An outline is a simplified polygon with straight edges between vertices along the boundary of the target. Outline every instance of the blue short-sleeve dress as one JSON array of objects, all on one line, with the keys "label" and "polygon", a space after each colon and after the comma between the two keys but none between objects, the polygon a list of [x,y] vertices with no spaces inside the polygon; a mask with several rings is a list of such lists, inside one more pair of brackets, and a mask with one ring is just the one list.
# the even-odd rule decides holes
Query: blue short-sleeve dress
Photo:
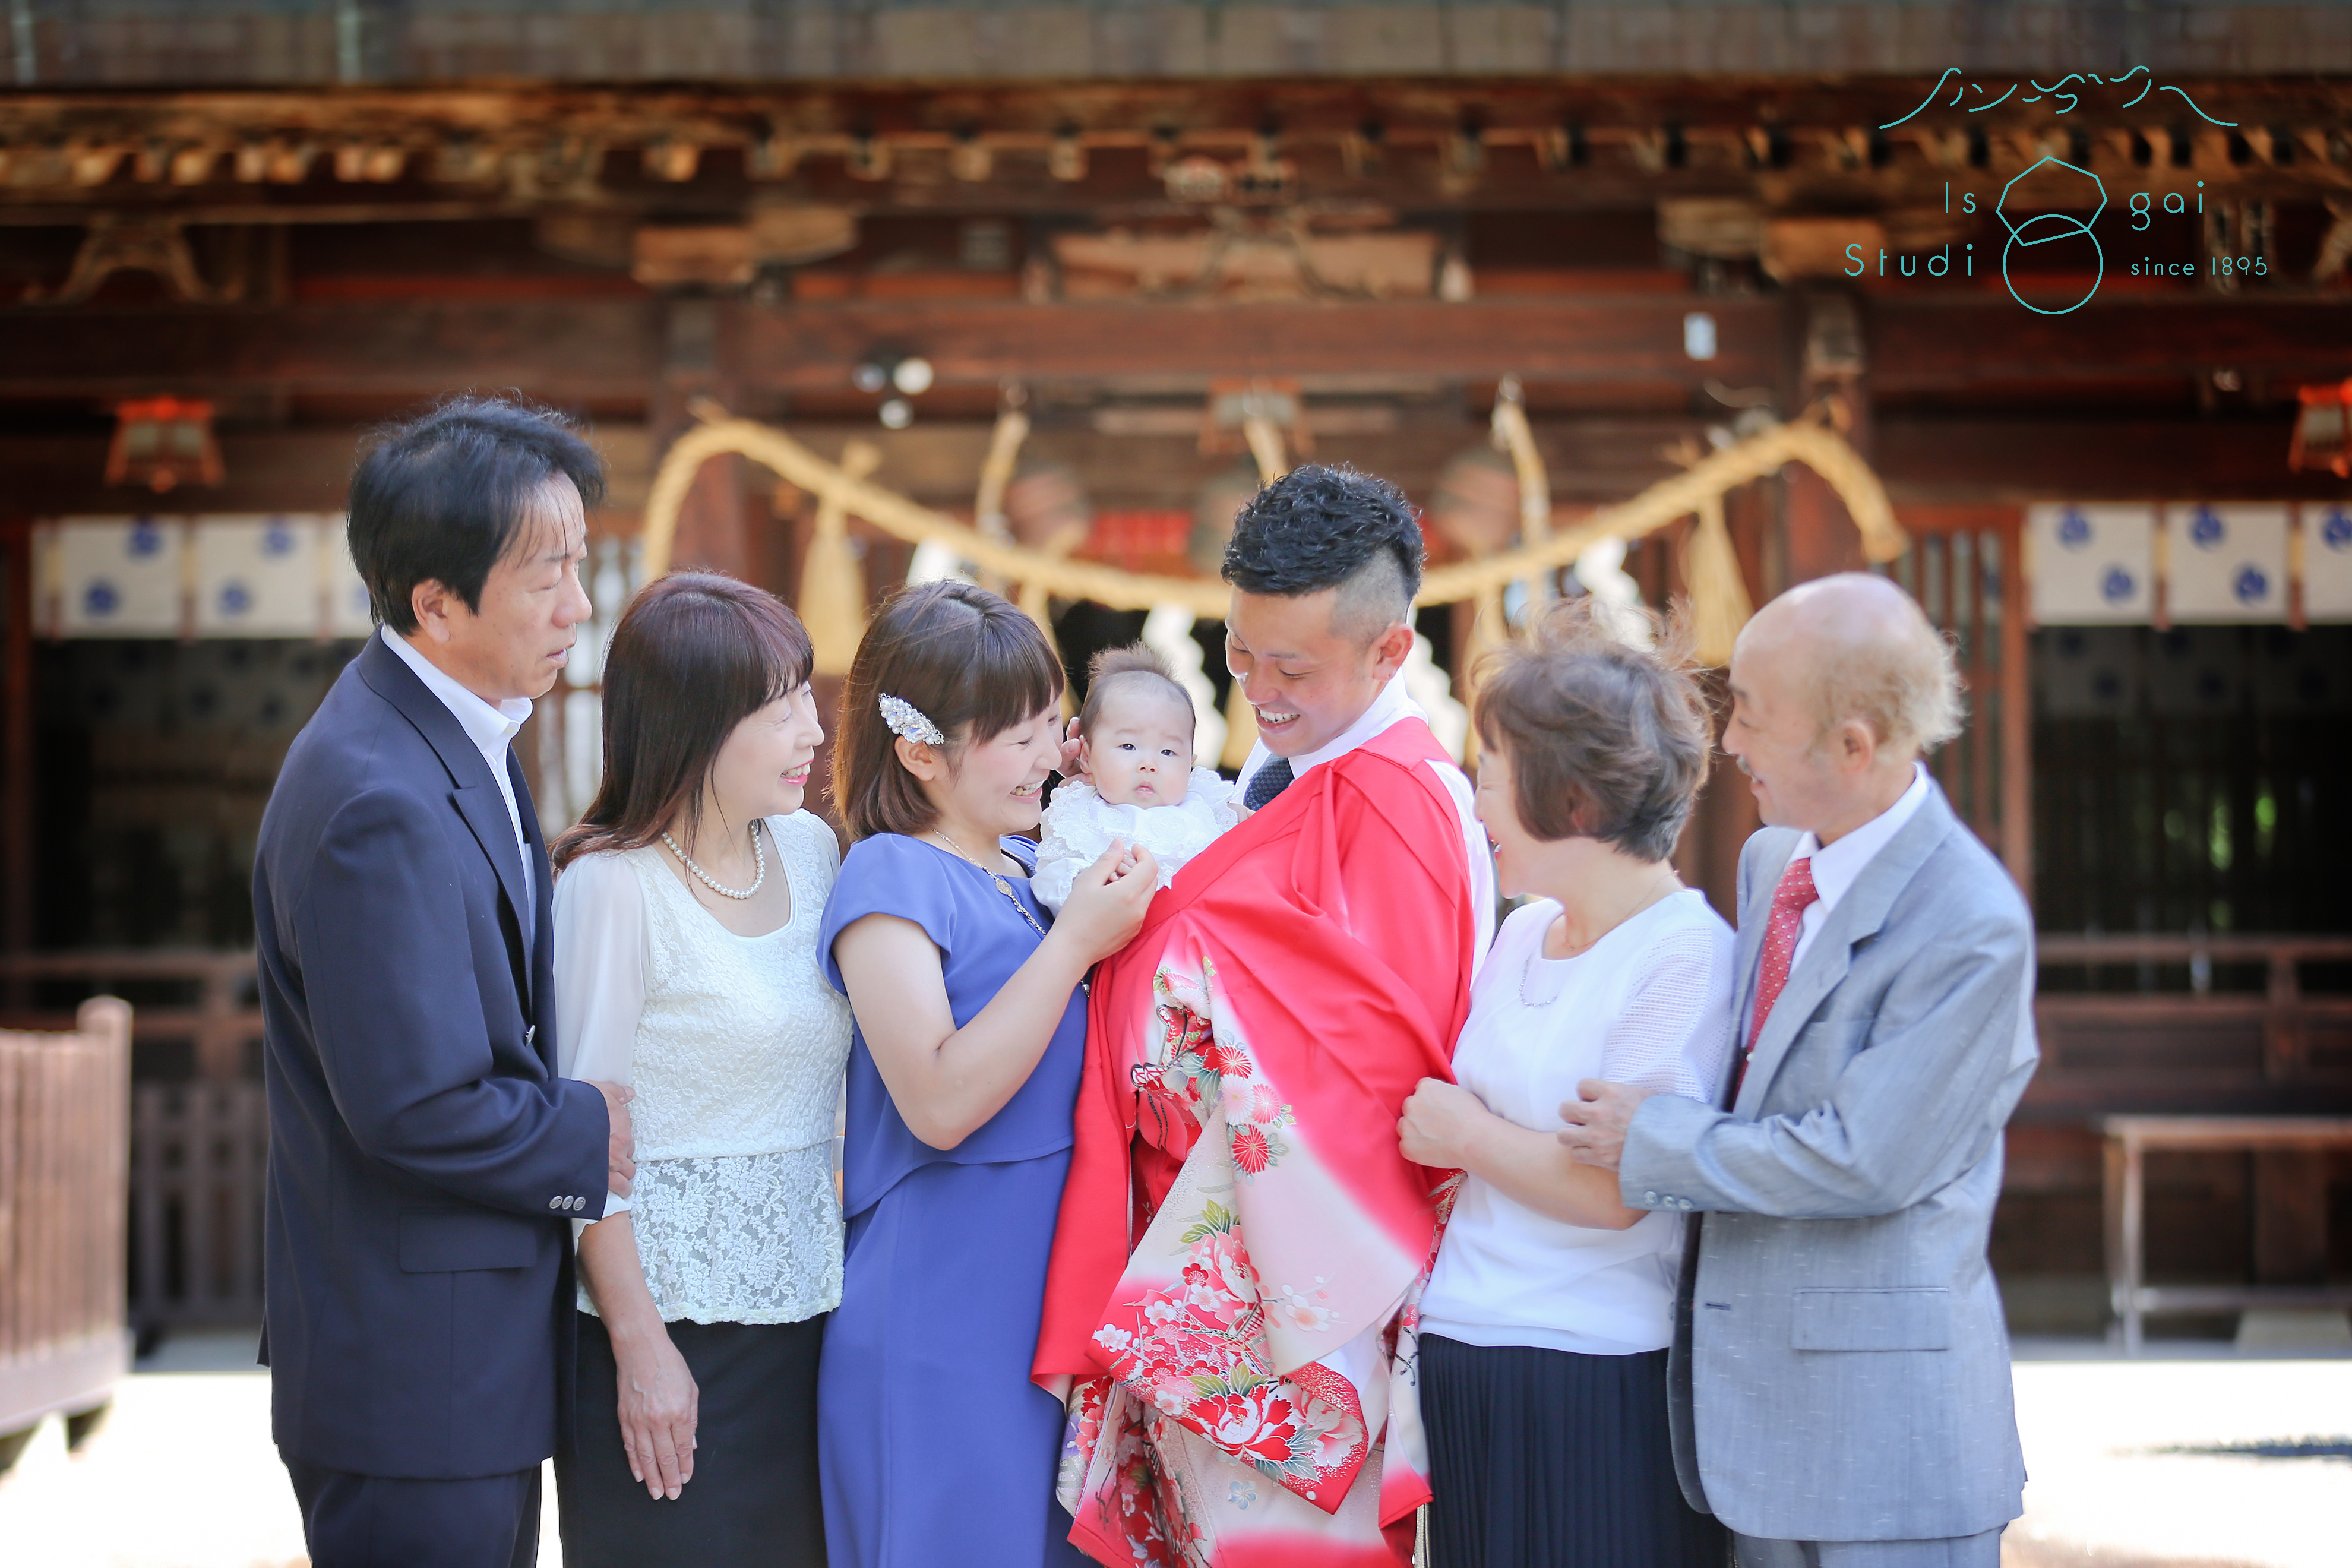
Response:
[{"label": "blue short-sleeve dress", "polygon": [[[1085,993],[1074,990],[1052,1040],[1027,1081],[992,1119],[951,1152],[928,1146],[909,1131],[884,1085],[861,1028],[854,1032],[848,1068],[843,1203],[847,1225],[842,1302],[827,1325],[819,1379],[819,1457],[831,1568],[932,1568],[950,1563],[982,1568],[1082,1568],[1087,1560],[1066,1542],[1071,1521],[1053,1497],[1064,1423],[1061,1405],[1030,1382],[1051,1243],[1069,1160],[1084,1047]],[[981,868],[914,837],[877,834],[851,847],[832,890],[818,940],[826,978],[842,987],[833,943],[841,931],[867,914],[890,914],[918,923],[938,946],[953,1018],[959,1028],[981,1011],[1039,944],[1039,934]],[[1022,879],[1007,881],[1040,928],[1052,923]],[[1007,837],[1002,847],[1025,866],[1034,865],[1034,845]]]}]

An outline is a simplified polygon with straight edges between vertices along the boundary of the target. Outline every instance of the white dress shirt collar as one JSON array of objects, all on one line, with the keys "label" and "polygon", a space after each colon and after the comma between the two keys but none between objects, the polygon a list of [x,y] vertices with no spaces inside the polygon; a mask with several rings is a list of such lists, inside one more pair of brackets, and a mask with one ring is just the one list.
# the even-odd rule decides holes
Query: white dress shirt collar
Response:
[{"label": "white dress shirt collar", "polygon": [[1896,802],[1878,816],[1824,847],[1810,830],[1800,840],[1790,859],[1810,857],[1820,916],[1823,920],[1851,889],[1872,860],[1926,803],[1931,779],[1924,763],[1915,762],[1915,779]]},{"label": "white dress shirt collar", "polygon": [[[1410,696],[1401,671],[1385,684],[1364,712],[1337,738],[1316,751],[1289,759],[1295,782],[1313,768],[1356,750],[1405,718],[1427,719],[1426,711]],[[1255,744],[1238,783],[1245,789],[1249,781],[1273,756],[1262,740]]]},{"label": "white dress shirt collar", "polygon": [[470,690],[425,658],[406,638],[383,626],[379,635],[394,653],[398,656],[459,722],[467,735],[489,763],[494,777],[504,780],[504,752],[534,709],[529,699],[510,699],[494,705]]},{"label": "white dress shirt collar", "polygon": [[[1452,763],[1432,758],[1427,765],[1450,799],[1460,826],[1475,923],[1473,971],[1482,965],[1494,934],[1496,904],[1493,859],[1486,832],[1475,815],[1474,789],[1466,776]],[[1391,679],[1363,713],[1335,740],[1311,752],[1290,759],[1294,781],[1318,766],[1359,748],[1406,719],[1429,720],[1426,710],[1411,696],[1402,671]],[[1236,783],[1236,799],[1244,795],[1252,779],[1273,756],[1261,739],[1253,748]]]},{"label": "white dress shirt collar", "polygon": [[483,757],[509,818],[521,870],[522,905],[518,914],[527,947],[536,940],[534,858],[522,824],[520,803],[508,767],[510,742],[534,710],[530,699],[510,699],[493,705],[467,689],[426,659],[405,637],[392,633],[388,627],[378,632],[392,651],[402,659],[453,716]]}]

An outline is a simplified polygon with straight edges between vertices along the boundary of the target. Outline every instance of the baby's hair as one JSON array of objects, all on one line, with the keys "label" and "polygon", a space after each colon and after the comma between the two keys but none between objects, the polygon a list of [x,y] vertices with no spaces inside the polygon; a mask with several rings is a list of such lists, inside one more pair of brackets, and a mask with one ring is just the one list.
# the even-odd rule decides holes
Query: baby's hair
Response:
[{"label": "baby's hair", "polygon": [[1176,679],[1166,660],[1148,645],[1140,642],[1106,649],[1097,653],[1089,663],[1087,693],[1079,716],[1080,736],[1091,736],[1102,705],[1115,690],[1131,690],[1147,682],[1156,682],[1183,706],[1189,717],[1193,716],[1191,694]]}]

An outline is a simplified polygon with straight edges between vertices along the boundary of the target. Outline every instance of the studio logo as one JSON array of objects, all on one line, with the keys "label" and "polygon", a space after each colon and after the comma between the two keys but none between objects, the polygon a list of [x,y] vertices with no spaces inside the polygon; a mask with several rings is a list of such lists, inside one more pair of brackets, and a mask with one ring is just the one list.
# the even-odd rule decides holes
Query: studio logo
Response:
[{"label": "studio logo", "polygon": [[[2010,236],[2002,251],[2002,278],[2016,302],[2039,315],[2064,315],[2081,308],[2095,295],[2104,274],[2104,255],[2092,226],[2104,211],[2108,198],[2097,174],[2053,156],[2045,156],[2007,183],[1994,209]],[[2094,259],[2094,276],[2086,291],[2074,302],[2054,308],[2036,305],[2021,294],[2011,274],[2011,257],[2018,247],[2042,245],[2078,237],[2091,244]],[[2089,183],[2086,196],[2095,192],[2096,205],[2087,220],[2059,212],[2037,213],[2020,220],[2007,211],[2012,190],[2020,184],[2052,164]]]}]

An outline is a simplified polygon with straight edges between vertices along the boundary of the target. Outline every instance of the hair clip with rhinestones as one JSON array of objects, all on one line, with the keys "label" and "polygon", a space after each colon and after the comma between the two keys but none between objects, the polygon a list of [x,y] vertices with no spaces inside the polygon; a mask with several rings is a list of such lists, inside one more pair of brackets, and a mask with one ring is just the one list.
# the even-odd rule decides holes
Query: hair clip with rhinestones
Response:
[{"label": "hair clip with rhinestones", "polygon": [[886,725],[892,732],[908,741],[937,746],[945,745],[945,737],[935,723],[917,707],[894,695],[883,694],[877,697],[877,707]]}]

